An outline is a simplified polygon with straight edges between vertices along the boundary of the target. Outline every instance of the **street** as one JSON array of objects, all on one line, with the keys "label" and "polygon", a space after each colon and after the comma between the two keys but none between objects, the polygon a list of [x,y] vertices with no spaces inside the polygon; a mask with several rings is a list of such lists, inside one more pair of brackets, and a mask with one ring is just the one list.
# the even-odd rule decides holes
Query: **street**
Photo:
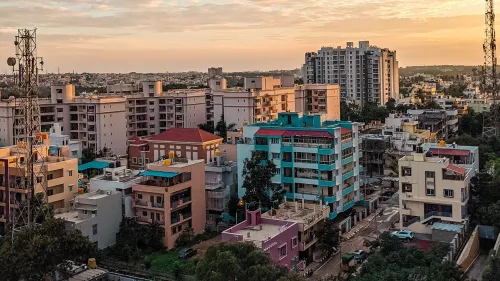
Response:
[{"label": "street", "polygon": [[368,248],[364,247],[364,240],[375,240],[378,234],[389,230],[391,224],[396,222],[399,218],[398,207],[387,207],[381,216],[373,217],[372,218],[368,217],[357,225],[348,233],[342,236],[351,237],[346,241],[340,243],[340,251],[336,254],[328,261],[316,270],[311,278],[313,280],[318,280],[330,275],[337,276],[341,271],[341,257],[343,253],[347,253],[356,250],[361,250],[368,251]]}]

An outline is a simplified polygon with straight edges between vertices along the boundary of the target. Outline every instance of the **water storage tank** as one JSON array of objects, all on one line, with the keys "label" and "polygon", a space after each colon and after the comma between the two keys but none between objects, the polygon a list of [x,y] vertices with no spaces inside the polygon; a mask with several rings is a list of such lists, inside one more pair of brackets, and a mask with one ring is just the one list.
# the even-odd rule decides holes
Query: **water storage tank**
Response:
[{"label": "water storage tank", "polygon": [[171,160],[170,159],[166,159],[165,161],[164,159],[164,166],[170,166],[171,164]]},{"label": "water storage tank", "polygon": [[94,258],[89,258],[88,261],[88,267],[92,269],[93,269],[97,268],[96,261],[96,259]]},{"label": "water storage tank", "polygon": [[170,151],[169,153],[169,157],[170,159],[174,158],[175,154],[174,151]]},{"label": "water storage tank", "polygon": [[216,157],[221,156],[221,153],[218,149],[217,151],[216,149],[215,154]]}]

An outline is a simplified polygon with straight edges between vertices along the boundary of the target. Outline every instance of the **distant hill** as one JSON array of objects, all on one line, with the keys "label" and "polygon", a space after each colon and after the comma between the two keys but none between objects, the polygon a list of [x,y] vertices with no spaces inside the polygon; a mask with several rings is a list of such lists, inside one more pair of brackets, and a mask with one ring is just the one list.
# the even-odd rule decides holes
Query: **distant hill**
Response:
[{"label": "distant hill", "polygon": [[479,72],[482,66],[476,66],[454,65],[438,65],[434,66],[413,66],[403,67],[399,68],[399,76],[411,76],[415,75],[419,73],[427,74],[437,76],[452,76],[469,74],[473,74],[474,70]]}]

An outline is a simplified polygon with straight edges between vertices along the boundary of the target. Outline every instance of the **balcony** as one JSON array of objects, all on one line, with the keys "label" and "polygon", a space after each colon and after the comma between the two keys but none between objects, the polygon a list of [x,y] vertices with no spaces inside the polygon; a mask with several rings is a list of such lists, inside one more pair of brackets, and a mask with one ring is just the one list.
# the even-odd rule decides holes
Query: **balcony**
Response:
[{"label": "balcony", "polygon": [[342,209],[343,211],[344,212],[348,210],[354,206],[355,202],[354,198],[353,200],[352,200],[349,202],[345,204],[344,205]]},{"label": "balcony", "polygon": [[300,242],[299,247],[299,251],[304,251],[311,247],[313,245],[319,240],[313,235],[312,237],[307,237],[305,240],[305,241]]},{"label": "balcony", "polygon": [[342,181],[344,181],[354,176],[354,171],[352,170],[347,172],[346,172],[342,174]]},{"label": "balcony", "polygon": [[227,187],[226,189],[219,191],[208,191],[207,194],[207,198],[212,198],[219,199],[228,198],[230,194],[229,190]]},{"label": "balcony", "polygon": [[352,154],[349,154],[345,156],[342,159],[341,164],[344,165],[348,164],[349,163],[353,162],[353,158]]},{"label": "balcony", "polygon": [[345,187],[342,191],[342,195],[344,196],[353,192],[354,190],[354,185],[350,185],[352,186]]},{"label": "balcony", "polygon": [[345,142],[344,141],[341,145],[341,149],[343,150],[354,146],[353,145],[352,139],[351,141]]},{"label": "balcony", "polygon": [[213,190],[219,188],[223,186],[223,181],[221,180],[222,181],[212,182],[205,182],[205,188],[209,190]]},{"label": "balcony", "polygon": [[329,216],[330,221],[331,220],[335,219],[338,213],[336,212],[338,211],[334,211],[334,212],[329,213],[328,218]]},{"label": "balcony", "polygon": [[336,201],[336,196],[334,195],[332,196],[325,196],[324,199],[324,203],[327,204],[332,203]]},{"label": "balcony", "polygon": [[433,217],[446,217],[450,218],[452,217],[452,213],[450,212],[446,212],[433,211],[426,213],[424,216],[423,220]]},{"label": "balcony", "polygon": [[182,207],[191,203],[191,197],[189,196],[190,197],[185,197],[181,199],[176,201],[172,201],[170,202],[171,206],[171,209],[175,209],[181,207]]}]

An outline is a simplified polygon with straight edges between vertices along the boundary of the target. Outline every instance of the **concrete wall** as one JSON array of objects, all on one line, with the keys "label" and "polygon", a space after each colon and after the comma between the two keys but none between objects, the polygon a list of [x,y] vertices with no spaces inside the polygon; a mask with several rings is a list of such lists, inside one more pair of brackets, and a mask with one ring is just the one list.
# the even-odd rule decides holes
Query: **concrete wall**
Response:
[{"label": "concrete wall", "polygon": [[122,195],[119,191],[115,193],[100,199],[98,199],[97,204],[98,234],[98,245],[99,249],[106,248],[115,244],[116,242],[116,235],[119,231],[119,227],[122,220]]},{"label": "concrete wall", "polygon": [[479,254],[480,253],[479,240],[478,226],[477,225],[473,232],[457,261],[457,265],[459,266],[462,271],[467,272]]}]

